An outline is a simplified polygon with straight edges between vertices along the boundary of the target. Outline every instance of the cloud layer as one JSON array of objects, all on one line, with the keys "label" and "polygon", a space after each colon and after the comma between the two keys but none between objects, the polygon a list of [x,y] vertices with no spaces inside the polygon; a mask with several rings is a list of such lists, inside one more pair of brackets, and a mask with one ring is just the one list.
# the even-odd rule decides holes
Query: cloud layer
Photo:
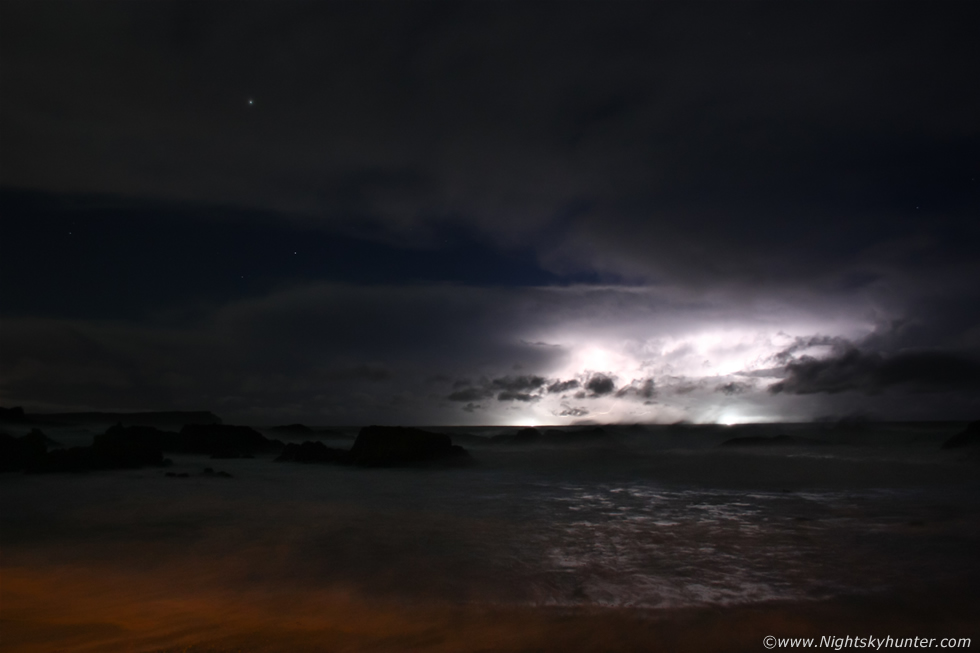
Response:
[{"label": "cloud layer", "polygon": [[232,417],[344,422],[746,421],[866,412],[909,417],[973,416],[980,344],[980,173],[980,41],[973,36],[978,10],[971,4],[783,3],[704,5],[685,3],[66,3],[6,2],[0,22],[2,105],[0,312],[0,402],[46,407],[140,408],[207,407]]},{"label": "cloud layer", "polygon": [[[895,335],[888,323],[853,319],[854,306],[772,305],[764,317],[736,297],[677,302],[655,290],[597,287],[508,289],[455,286],[379,287],[315,284],[226,304],[178,324],[72,319],[10,318],[4,321],[0,402],[46,409],[109,408],[128,410],[156,408],[211,408],[231,419],[267,421],[302,419],[316,423],[568,423],[582,420],[644,422],[808,419],[826,414],[897,412],[925,417],[965,412],[977,382],[977,364],[969,352],[909,352],[871,349]],[[912,410],[890,390],[906,388],[936,396]]]}]

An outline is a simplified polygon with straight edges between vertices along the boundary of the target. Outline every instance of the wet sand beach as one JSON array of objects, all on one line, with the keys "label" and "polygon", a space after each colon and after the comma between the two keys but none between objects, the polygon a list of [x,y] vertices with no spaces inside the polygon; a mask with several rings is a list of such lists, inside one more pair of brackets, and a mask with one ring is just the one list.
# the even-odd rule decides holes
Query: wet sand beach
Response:
[{"label": "wet sand beach", "polygon": [[107,569],[37,567],[3,568],[3,650],[24,652],[143,651],[231,652],[236,651],[502,651],[761,651],[763,636],[819,638],[825,636],[975,637],[980,599],[968,588],[910,592],[904,596],[849,597],[809,602],[775,602],[741,606],[642,610],[619,608],[565,608],[505,607],[367,600],[342,591],[296,592],[281,586],[243,592],[213,586],[210,578],[176,581],[169,572],[120,573]]}]

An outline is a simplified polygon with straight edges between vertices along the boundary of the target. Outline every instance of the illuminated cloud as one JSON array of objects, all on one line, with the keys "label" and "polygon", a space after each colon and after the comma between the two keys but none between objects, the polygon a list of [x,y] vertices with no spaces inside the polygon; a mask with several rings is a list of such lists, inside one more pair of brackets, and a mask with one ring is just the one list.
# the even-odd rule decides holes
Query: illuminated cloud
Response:
[{"label": "illuminated cloud", "polygon": [[[711,421],[725,402],[762,402],[752,413],[780,419],[793,402],[748,386],[752,373],[769,374],[769,383],[780,381],[781,368],[773,362],[808,334],[824,332],[855,339],[873,327],[862,320],[848,320],[849,306],[813,311],[787,304],[762,320],[741,308],[737,298],[693,307],[673,304],[663,291],[586,286],[573,288],[481,289],[434,286],[403,288],[316,284],[223,305],[199,319],[179,325],[143,325],[126,321],[8,319],[3,332],[5,360],[1,378],[5,403],[18,404],[29,398],[47,408],[110,405],[121,408],[208,406],[231,419],[296,417],[312,422],[456,423],[467,420],[486,423],[568,422],[586,418],[601,421]],[[728,395],[714,390],[729,383],[746,385],[744,393]]]}]

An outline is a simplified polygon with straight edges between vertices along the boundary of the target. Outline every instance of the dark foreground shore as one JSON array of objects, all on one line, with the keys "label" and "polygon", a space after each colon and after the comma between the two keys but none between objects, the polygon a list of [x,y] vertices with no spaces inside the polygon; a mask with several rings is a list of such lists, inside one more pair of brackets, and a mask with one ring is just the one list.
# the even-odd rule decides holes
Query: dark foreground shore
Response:
[{"label": "dark foreground shore", "polygon": [[[473,452],[473,464],[391,467],[278,460],[280,452],[261,451],[232,457],[196,450],[174,452],[169,466],[0,475],[0,650],[15,652],[362,652],[765,651],[764,638],[815,638],[815,649],[823,637],[967,638],[980,647],[980,485],[975,448],[942,448],[964,425],[881,425],[850,430],[782,425],[742,429],[605,427],[601,433],[497,433],[451,432]],[[60,426],[45,435],[69,447],[91,447],[95,435],[87,428]],[[352,447],[346,432],[322,435],[333,448]]]},{"label": "dark foreground shore", "polygon": [[916,588],[886,596],[851,596],[822,601],[775,602],[727,607],[644,610],[589,608],[550,608],[367,600],[342,590],[312,591],[271,585],[244,591],[212,586],[213,577],[190,578],[171,569],[133,570],[35,565],[2,568],[3,593],[2,650],[11,652],[154,651],[218,652],[286,651],[762,651],[764,636],[793,637],[976,637],[980,600],[971,588]]}]

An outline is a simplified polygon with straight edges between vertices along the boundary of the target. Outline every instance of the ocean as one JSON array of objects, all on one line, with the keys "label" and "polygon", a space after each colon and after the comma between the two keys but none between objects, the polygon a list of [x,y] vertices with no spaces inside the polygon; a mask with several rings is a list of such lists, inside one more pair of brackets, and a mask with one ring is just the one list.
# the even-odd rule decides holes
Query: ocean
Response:
[{"label": "ocean", "polygon": [[[527,443],[490,440],[514,431],[503,427],[438,428],[470,451],[475,464],[460,467],[368,469],[254,459],[211,460],[205,456],[171,455],[172,467],[69,474],[5,474],[0,477],[3,649],[12,651],[441,650],[717,650],[761,650],[761,636],[848,628],[968,635],[980,601],[980,456],[969,449],[943,450],[942,442],[966,426],[961,423],[861,423],[718,426],[604,426],[591,437],[546,437]],[[91,430],[77,427],[44,431],[64,444],[89,444]],[[356,428],[294,439],[320,439],[330,446],[349,447]],[[733,438],[791,436],[740,446],[722,444]],[[231,477],[202,474],[207,466]],[[562,427],[567,434],[591,427]]]}]

